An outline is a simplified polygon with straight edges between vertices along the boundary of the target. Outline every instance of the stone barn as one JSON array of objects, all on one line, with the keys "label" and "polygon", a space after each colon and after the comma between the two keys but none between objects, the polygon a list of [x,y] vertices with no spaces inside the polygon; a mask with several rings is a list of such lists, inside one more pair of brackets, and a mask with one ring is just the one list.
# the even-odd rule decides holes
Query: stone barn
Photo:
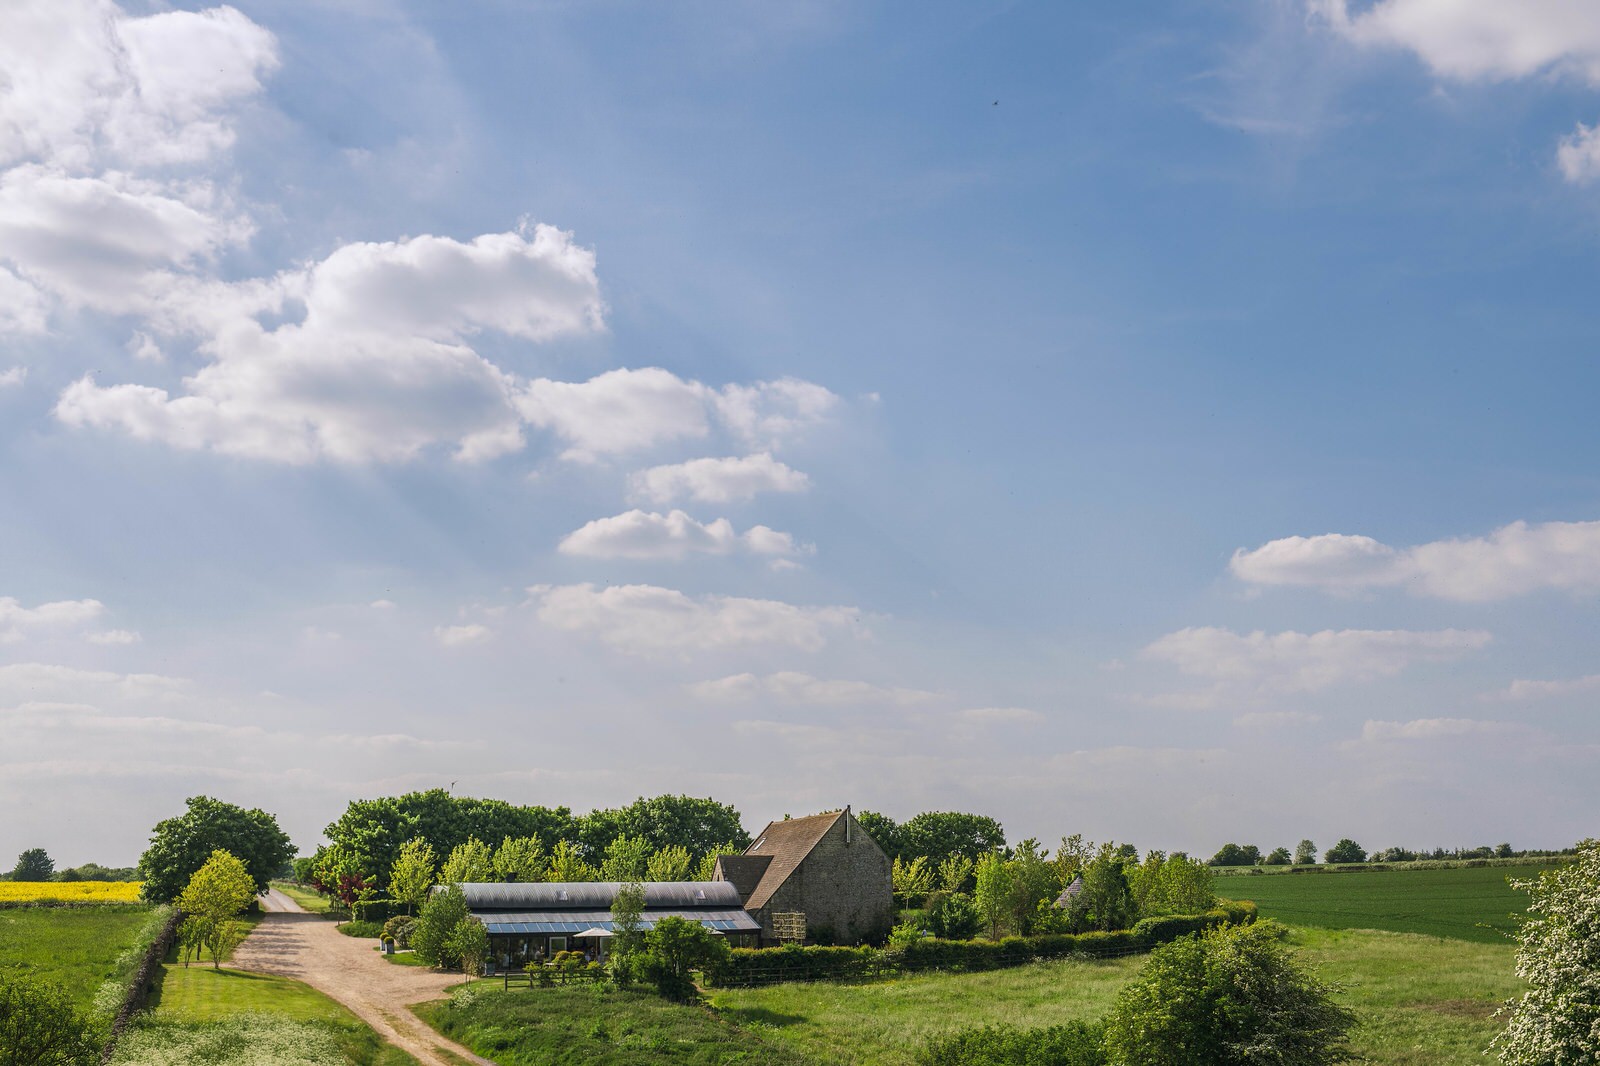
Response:
[{"label": "stone barn", "polygon": [[742,855],[719,857],[713,878],[734,884],[747,912],[761,925],[761,941],[764,946],[783,942],[795,915],[803,915],[806,942],[846,945],[884,940],[893,926],[895,913],[890,860],[847,808],[843,810],[770,823]]}]

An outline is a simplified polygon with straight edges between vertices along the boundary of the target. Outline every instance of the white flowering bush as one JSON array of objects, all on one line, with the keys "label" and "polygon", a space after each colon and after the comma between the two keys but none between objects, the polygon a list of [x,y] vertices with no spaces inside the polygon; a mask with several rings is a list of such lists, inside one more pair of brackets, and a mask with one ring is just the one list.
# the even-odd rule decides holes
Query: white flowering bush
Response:
[{"label": "white flowering bush", "polygon": [[199,1066],[203,1064],[234,1066],[346,1066],[349,1061],[340,1049],[334,1030],[326,1026],[264,1015],[240,1015],[223,1021],[201,1024],[144,1023],[124,1034],[112,1060],[112,1066]]},{"label": "white flowering bush", "polygon": [[1517,973],[1529,983],[1528,992],[1508,1005],[1509,1022],[1489,1047],[1506,1066],[1591,1066],[1600,1061],[1600,841],[1586,840],[1579,847],[1577,860],[1570,866],[1543,873],[1536,879],[1512,882],[1514,887],[1532,894],[1528,912],[1518,931]]}]

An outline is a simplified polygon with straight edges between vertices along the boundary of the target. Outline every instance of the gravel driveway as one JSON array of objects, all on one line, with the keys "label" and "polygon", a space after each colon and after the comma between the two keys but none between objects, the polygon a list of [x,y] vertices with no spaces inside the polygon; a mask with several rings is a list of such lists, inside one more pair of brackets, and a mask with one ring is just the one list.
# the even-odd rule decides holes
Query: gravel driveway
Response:
[{"label": "gravel driveway", "polygon": [[[461,1060],[494,1066],[491,1062],[440,1036],[408,1011],[409,1005],[439,998],[462,977],[388,963],[373,949],[374,941],[349,937],[338,932],[333,922],[302,910],[292,899],[273,888],[261,899],[266,916],[235,952],[230,965],[238,969],[286,976],[303,982],[343,1004],[386,1039],[410,1053],[426,1066],[456,1066]],[[450,1051],[460,1058],[447,1060],[439,1051]]]}]

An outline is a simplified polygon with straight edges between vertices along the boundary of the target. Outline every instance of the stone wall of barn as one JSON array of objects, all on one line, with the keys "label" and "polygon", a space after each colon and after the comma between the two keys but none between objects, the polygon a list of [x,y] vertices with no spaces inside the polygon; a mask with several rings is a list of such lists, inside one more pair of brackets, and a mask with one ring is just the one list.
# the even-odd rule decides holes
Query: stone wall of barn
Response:
[{"label": "stone wall of barn", "polygon": [[806,914],[808,942],[848,945],[882,942],[892,928],[895,914],[890,859],[848,813],[834,824],[756,916],[763,926],[763,944],[776,943],[771,914],[800,911]]}]

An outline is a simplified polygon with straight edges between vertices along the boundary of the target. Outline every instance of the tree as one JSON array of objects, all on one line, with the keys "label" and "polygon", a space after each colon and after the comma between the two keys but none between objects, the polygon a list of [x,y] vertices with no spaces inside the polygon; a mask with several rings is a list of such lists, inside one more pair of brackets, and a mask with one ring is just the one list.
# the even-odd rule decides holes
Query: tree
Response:
[{"label": "tree", "polygon": [[203,795],[188,799],[185,813],[155,825],[149,846],[138,861],[143,881],[143,898],[156,903],[171,903],[216,849],[224,850],[240,859],[260,893],[294,855],[293,847],[272,816],[258,809],[247,810]]},{"label": "tree", "polygon": [[632,882],[644,879],[652,850],[650,843],[642,837],[620,836],[609,842],[600,870],[600,880],[618,882]]},{"label": "tree", "polygon": [[709,881],[713,879],[717,860],[720,855],[741,855],[743,850],[730,843],[726,843],[715,847],[703,855],[695,869],[694,880],[701,881]]},{"label": "tree", "polygon": [[1174,913],[1200,913],[1210,909],[1216,902],[1212,875],[1206,864],[1176,853],[1165,861],[1161,873],[1161,893],[1166,906]]},{"label": "tree", "polygon": [[542,876],[546,861],[543,846],[537,837],[514,838],[507,835],[493,855],[493,870],[499,879],[506,882],[538,882]]},{"label": "tree", "polygon": [[680,845],[670,845],[657,851],[649,857],[645,872],[645,879],[652,882],[675,882],[691,880],[690,875],[693,871],[693,859],[688,850]]},{"label": "tree", "polygon": [[1294,859],[1294,865],[1313,865],[1317,863],[1315,843],[1309,839],[1302,839],[1295,848]]},{"label": "tree", "polygon": [[978,860],[975,868],[976,884],[975,904],[981,919],[989,927],[991,939],[998,939],[1001,924],[1010,912],[1013,886],[1010,867],[998,852],[990,852]]},{"label": "tree", "polygon": [[448,883],[431,893],[422,907],[411,935],[411,945],[418,958],[439,968],[454,968],[462,963],[455,937],[456,928],[464,920],[470,920],[470,908],[458,883]]},{"label": "tree", "polygon": [[481,975],[489,952],[489,941],[485,926],[475,918],[469,915],[457,922],[446,937],[448,950],[455,957],[465,978]]},{"label": "tree", "polygon": [[1260,852],[1258,847],[1254,845],[1241,846],[1233,843],[1227,843],[1216,854],[1211,861],[1211,865],[1227,867],[1248,866],[1256,865],[1260,860]]},{"label": "tree", "polygon": [[389,873],[389,893],[391,898],[405,905],[407,915],[413,914],[423,905],[432,887],[436,882],[435,857],[432,847],[423,839],[415,838],[403,845]]},{"label": "tree", "polygon": [[901,827],[891,818],[878,812],[865,810],[856,814],[857,823],[891,859],[902,857]]},{"label": "tree", "polygon": [[17,882],[35,882],[48,881],[54,871],[54,863],[44,848],[30,848],[21,853],[11,874],[11,880]]},{"label": "tree", "polygon": [[1366,852],[1354,840],[1347,838],[1343,838],[1325,853],[1325,861],[1331,864],[1348,864],[1365,862],[1367,857]]},{"label": "tree", "polygon": [[1531,894],[1527,915],[1518,928],[1517,974],[1528,982],[1529,988],[1511,1007],[1507,1028],[1495,1037],[1490,1047],[1507,1066],[1579,1066],[1600,1061],[1600,841],[1588,840],[1579,845],[1577,859],[1568,866],[1542,873],[1536,879],[1511,881],[1514,888]]},{"label": "tree", "polygon": [[909,862],[899,857],[893,858],[891,868],[891,882],[894,895],[900,899],[902,906],[908,908],[913,906],[913,900],[921,900],[932,888],[932,874],[926,857],[919,856]]},{"label": "tree", "polygon": [[257,894],[255,883],[241,860],[220,848],[192,876],[177,900],[178,908],[189,916],[204,920],[203,941],[210,951],[215,969],[220,967],[220,958],[233,945],[229,943],[237,934],[237,929],[228,929],[229,920],[242,911]]},{"label": "tree", "polygon": [[597,810],[576,820],[574,834],[588,860],[592,862],[604,856],[611,842],[621,836],[643,836],[652,852],[676,843],[694,855],[702,855],[724,842],[730,842],[742,849],[751,839],[742,826],[737,809],[708,798],[703,799],[680,795],[664,795],[647,799],[642,797],[626,808]]},{"label": "tree", "polygon": [[1263,865],[1274,866],[1290,865],[1293,860],[1290,851],[1284,847],[1278,847],[1268,854],[1262,863]]},{"label": "tree", "polygon": [[585,862],[571,843],[563,840],[557,844],[550,854],[545,880],[552,882],[575,882],[596,880],[596,871]]},{"label": "tree", "polygon": [[711,969],[728,958],[729,948],[724,937],[716,936],[699,923],[669,915],[659,920],[645,936],[643,967],[645,977],[653,983],[664,997],[680,1001],[691,1000],[696,992],[691,973],[697,969]]},{"label": "tree", "polygon": [[1137,917],[1136,906],[1119,852],[1111,844],[1101,845],[1100,853],[1082,870],[1083,886],[1072,898],[1068,910],[1070,924],[1074,932],[1087,928],[1105,931],[1129,928]]},{"label": "tree", "polygon": [[618,986],[627,987],[633,975],[634,957],[644,943],[641,929],[645,898],[643,887],[637,883],[623,884],[613,899],[610,910],[612,923],[613,939],[611,947],[612,971]]},{"label": "tree", "polygon": [[76,1009],[64,989],[14,971],[0,971],[0,1066],[94,1066],[100,1062],[101,1035],[92,1021]]},{"label": "tree", "polygon": [[1053,867],[1045,861],[1046,852],[1041,851],[1037,840],[1029,837],[1017,846],[1015,858],[1009,862],[1011,882],[1010,916],[1012,928],[1021,936],[1033,932],[1034,919],[1041,903],[1053,899],[1061,888],[1056,881]]},{"label": "tree", "polygon": [[1056,868],[1058,882],[1064,886],[1069,884],[1081,873],[1082,869],[1093,857],[1096,851],[1094,843],[1086,840],[1080,832],[1061,838],[1054,863]]},{"label": "tree", "polygon": [[474,836],[465,841],[453,848],[440,871],[440,881],[452,883],[482,883],[490,880],[493,868],[490,847]]},{"label": "tree", "polygon": [[900,854],[913,856],[924,855],[935,867],[951,855],[962,855],[976,863],[984,854],[1004,849],[1006,842],[1002,826],[994,818],[958,812],[924,812],[913,817],[902,826]]},{"label": "tree", "polygon": [[1123,989],[1106,1025],[1105,1042],[1110,1061],[1120,1066],[1236,1066],[1243,1063],[1282,1066],[1321,1066],[1353,1060],[1347,1041],[1356,1016],[1333,1001],[1333,989],[1299,967],[1281,941],[1282,929],[1269,921],[1250,926],[1224,927],[1155,948],[1140,974]]},{"label": "tree", "polygon": [[972,875],[974,864],[972,860],[963,855],[949,855],[939,864],[936,873],[939,888],[948,893],[957,893],[965,890]]}]

